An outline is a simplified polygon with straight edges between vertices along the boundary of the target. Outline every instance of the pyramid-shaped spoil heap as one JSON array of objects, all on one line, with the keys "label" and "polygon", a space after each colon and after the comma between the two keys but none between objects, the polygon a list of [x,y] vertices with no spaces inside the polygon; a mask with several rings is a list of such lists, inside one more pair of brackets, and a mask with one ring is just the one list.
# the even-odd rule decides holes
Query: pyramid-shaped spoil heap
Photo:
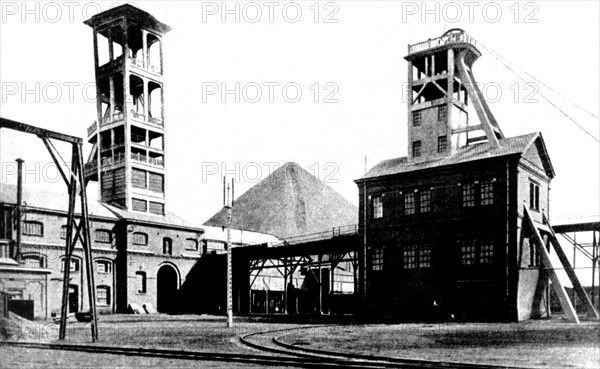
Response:
[{"label": "pyramid-shaped spoil heap", "polygon": [[[326,231],[334,227],[357,224],[358,209],[346,199],[326,184],[295,163],[286,163],[247,191],[236,200],[232,212],[232,228],[269,234],[283,238]],[[226,224],[226,209],[221,209],[204,224],[208,226],[222,226]]]}]

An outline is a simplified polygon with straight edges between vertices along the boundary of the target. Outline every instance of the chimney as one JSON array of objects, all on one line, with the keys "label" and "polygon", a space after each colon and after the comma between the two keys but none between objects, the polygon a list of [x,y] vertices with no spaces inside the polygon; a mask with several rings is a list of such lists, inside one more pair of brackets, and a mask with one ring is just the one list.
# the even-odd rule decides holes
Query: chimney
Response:
[{"label": "chimney", "polygon": [[16,218],[16,242],[15,259],[20,262],[21,258],[21,250],[22,246],[21,242],[22,228],[21,230],[22,222],[22,186],[23,188],[22,179],[22,167],[24,160],[19,157],[16,161],[18,165],[17,190]]}]

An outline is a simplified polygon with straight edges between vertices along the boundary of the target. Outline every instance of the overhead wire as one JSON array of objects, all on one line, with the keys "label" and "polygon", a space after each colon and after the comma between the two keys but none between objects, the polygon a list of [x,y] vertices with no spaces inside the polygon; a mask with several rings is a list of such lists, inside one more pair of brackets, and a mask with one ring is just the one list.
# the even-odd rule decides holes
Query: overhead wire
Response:
[{"label": "overhead wire", "polygon": [[[559,107],[541,92],[538,89],[537,93],[543,98],[551,105],[559,111],[580,129],[588,135],[597,142],[600,143],[600,140],[587,130],[573,118],[562,109]],[[479,44],[484,48],[511,72],[525,83],[529,83],[511,67],[507,63],[511,64],[517,68],[515,64],[507,60],[491,49],[480,43]],[[563,96],[565,99],[589,114],[598,119],[595,115],[586,110],[582,108],[578,105],[572,102]],[[528,73],[524,71],[524,73],[539,82],[546,87],[553,91],[554,90]],[[521,68],[518,69],[522,70]]]}]

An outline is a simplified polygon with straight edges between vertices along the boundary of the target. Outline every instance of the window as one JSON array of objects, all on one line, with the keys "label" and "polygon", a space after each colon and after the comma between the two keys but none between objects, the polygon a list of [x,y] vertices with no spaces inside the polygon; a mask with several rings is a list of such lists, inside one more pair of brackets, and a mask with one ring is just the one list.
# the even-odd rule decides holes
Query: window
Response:
[{"label": "window", "polygon": [[461,260],[462,265],[466,265],[466,266],[475,264],[476,256],[476,247],[474,241],[464,241],[461,246]]},{"label": "window", "polygon": [[443,153],[447,151],[447,137],[445,136],[440,136],[438,137],[438,141],[437,152],[439,153]]},{"label": "window", "polygon": [[147,245],[148,243],[148,235],[145,233],[140,232],[136,232],[134,233],[133,234],[133,244],[136,245]]},{"label": "window", "polygon": [[420,212],[423,213],[427,213],[431,211],[431,190],[427,189],[429,190],[423,190],[419,191],[420,205]]},{"label": "window", "polygon": [[480,240],[478,239],[472,239],[470,240],[464,240],[460,243],[461,247],[461,264],[464,266],[470,266],[478,264],[489,264],[493,263],[494,249],[493,241],[489,239]]},{"label": "window", "polygon": [[421,155],[421,141],[414,141],[412,144],[412,156],[415,157],[420,157]]},{"label": "window", "polygon": [[416,269],[417,265],[416,252],[416,246],[414,245],[405,245],[403,249],[403,265],[404,269]]},{"label": "window", "polygon": [[107,274],[111,272],[111,264],[109,261],[105,260],[98,260],[100,261],[96,261],[96,265],[97,271],[99,274]]},{"label": "window", "polygon": [[142,271],[138,271],[137,273],[136,271],[136,279],[137,293],[146,293],[146,273]]},{"label": "window", "polygon": [[198,240],[189,238],[185,240],[186,245],[185,248],[187,250],[193,251],[197,251],[198,249]]},{"label": "window", "polygon": [[530,209],[534,210],[535,211],[539,211],[539,184],[535,182],[531,181],[530,184],[530,195],[529,193],[530,199]]},{"label": "window", "polygon": [[467,183],[462,185],[462,206],[465,207],[474,207],[475,205],[475,183]]},{"label": "window", "polygon": [[403,268],[408,269],[427,268],[431,267],[431,243],[416,243],[414,244],[408,244],[404,246],[403,251]]},{"label": "window", "polygon": [[44,266],[43,262],[43,258],[37,255],[27,255],[23,256],[25,264],[26,267],[31,268],[40,268]]},{"label": "window", "polygon": [[407,215],[415,214],[416,209],[415,208],[415,196],[414,192],[408,192],[404,194],[404,214]]},{"label": "window", "polygon": [[13,223],[12,208],[4,207],[0,207],[0,239],[12,239],[12,225]]},{"label": "window", "polygon": [[147,182],[146,171],[134,168],[132,168],[132,186],[136,188],[141,188],[143,189],[147,188]]},{"label": "window", "polygon": [[427,268],[431,267],[431,245],[429,244],[420,244],[422,245],[418,245],[418,250],[417,248],[418,253],[417,257],[418,261],[418,267],[421,268]]},{"label": "window", "polygon": [[95,230],[95,240],[96,242],[107,243],[111,243],[112,241],[112,232],[109,230],[102,229],[99,229]]},{"label": "window", "polygon": [[97,304],[101,306],[106,306],[110,305],[110,287],[106,286],[97,286],[96,291],[96,296]]},{"label": "window", "polygon": [[150,204],[149,211],[152,213],[160,215],[164,215],[164,204],[150,201]]},{"label": "window", "polygon": [[412,114],[413,122],[413,126],[420,126],[421,124],[422,118],[421,111],[414,111]]},{"label": "window", "polygon": [[489,205],[493,204],[494,200],[494,194],[493,181],[482,181],[481,184],[480,188],[481,194],[481,205]]},{"label": "window", "polygon": [[383,217],[383,205],[382,196],[374,196],[372,201],[372,205],[373,219],[379,219]]},{"label": "window", "polygon": [[135,211],[146,212],[147,210],[147,201],[141,199],[133,198],[132,201],[132,209]]},{"label": "window", "polygon": [[374,271],[378,271],[383,270],[384,258],[384,251],[383,247],[372,248],[372,256],[371,269]]},{"label": "window", "polygon": [[43,237],[43,223],[35,221],[24,221],[23,224],[23,229],[22,231],[23,235],[34,236]]},{"label": "window", "polygon": [[172,240],[169,238],[163,238],[163,254],[168,255],[172,255]]},{"label": "window", "polygon": [[481,243],[480,246],[480,250],[479,263],[482,264],[488,264],[493,263],[493,243],[489,240],[486,241]]},{"label": "window", "polygon": [[447,106],[445,105],[441,105],[439,106],[438,107],[438,121],[446,121],[447,117]]},{"label": "window", "polygon": [[532,267],[532,266],[536,267],[540,265],[540,259],[536,243],[532,242],[531,238],[526,238],[525,240],[529,243],[530,255],[530,265],[528,266]]},{"label": "window", "polygon": [[161,174],[149,172],[149,189],[153,191],[163,193],[164,191],[164,176]]},{"label": "window", "polygon": [[60,238],[62,239],[66,239],[67,237],[67,225],[62,225],[61,227]]},{"label": "window", "polygon": [[[71,258],[70,263],[70,271],[73,272],[79,271],[79,259],[77,259]],[[65,263],[66,259],[64,258],[62,258],[61,263],[61,272],[64,272],[65,268]]]}]

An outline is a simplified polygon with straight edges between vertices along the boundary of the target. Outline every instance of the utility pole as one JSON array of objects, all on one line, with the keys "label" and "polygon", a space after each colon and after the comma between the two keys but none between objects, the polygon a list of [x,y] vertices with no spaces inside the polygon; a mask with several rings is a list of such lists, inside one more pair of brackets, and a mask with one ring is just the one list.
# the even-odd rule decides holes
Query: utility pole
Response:
[{"label": "utility pole", "polygon": [[232,256],[231,233],[232,209],[234,202],[234,181],[232,177],[231,188],[227,182],[225,175],[223,178],[224,202],[224,206],[226,210],[227,216],[226,222],[227,238],[226,248],[227,264],[227,327],[229,328],[233,327],[232,295]]}]

